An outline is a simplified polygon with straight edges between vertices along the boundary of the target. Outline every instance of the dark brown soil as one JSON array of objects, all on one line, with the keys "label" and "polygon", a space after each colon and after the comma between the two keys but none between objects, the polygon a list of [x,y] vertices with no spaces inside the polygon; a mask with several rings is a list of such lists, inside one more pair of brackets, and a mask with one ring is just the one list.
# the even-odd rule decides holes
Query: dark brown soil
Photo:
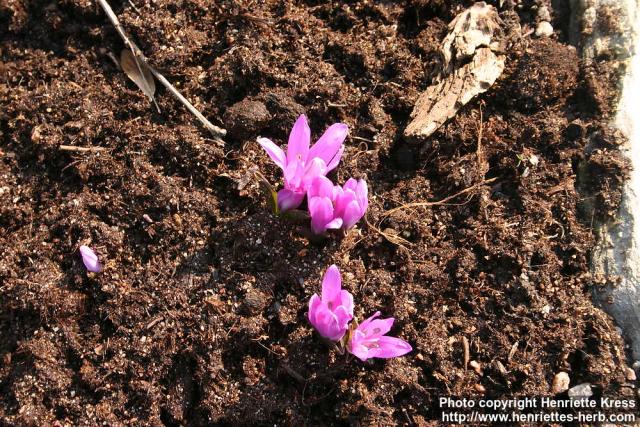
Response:
[{"label": "dark brown soil", "polygon": [[[448,21],[472,2],[427,0],[395,2],[249,1],[161,0],[112,3],[117,15],[150,59],[214,123],[229,129],[225,148],[219,148],[193,118],[158,84],[160,115],[111,60],[124,46],[100,9],[91,0],[0,2],[0,424],[12,425],[346,424],[421,424],[438,416],[438,396],[503,396],[549,394],[554,374],[566,370],[573,384],[590,382],[598,392],[623,392],[624,347],[611,321],[590,299],[589,253],[593,243],[592,223],[614,211],[623,168],[606,126],[612,94],[601,72],[580,62],[575,49],[564,43],[567,11],[552,12],[558,30],[552,39],[516,38],[508,49],[507,69],[497,84],[422,144],[404,144],[400,138],[418,94],[430,83]],[[250,174],[254,164],[275,184],[280,173],[254,141],[259,134],[283,143],[294,120],[302,111],[308,115],[315,137],[338,120],[351,126],[346,152],[335,178],[341,183],[351,176],[368,179],[371,197],[368,221],[342,239],[311,246],[293,226],[269,213]],[[397,319],[392,332],[409,341],[416,350],[403,358],[366,364],[348,360],[323,344],[306,321],[307,299],[319,290],[321,275],[331,262],[340,265],[346,287],[355,295],[359,319],[378,310]],[[508,1],[502,17],[520,23],[524,34],[536,24],[535,6],[550,2],[525,1],[510,11]],[[107,264],[104,273],[88,276],[77,253],[79,244],[91,244]],[[406,203],[439,200],[478,184],[477,188],[443,205],[403,210],[384,218],[384,211]],[[483,366],[483,376],[463,366],[463,336],[470,341],[470,356]],[[104,147],[100,153],[75,153],[58,150],[61,144]],[[580,169],[599,172],[592,182],[575,183]],[[585,155],[585,144],[595,134],[596,145]],[[590,194],[577,194],[580,183]]]}]

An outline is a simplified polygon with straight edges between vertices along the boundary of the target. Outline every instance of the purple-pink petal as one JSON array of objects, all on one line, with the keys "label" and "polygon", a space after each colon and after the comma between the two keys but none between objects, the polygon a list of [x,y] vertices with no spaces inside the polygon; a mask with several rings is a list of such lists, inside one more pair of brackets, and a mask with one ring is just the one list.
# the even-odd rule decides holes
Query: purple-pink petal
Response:
[{"label": "purple-pink petal", "polygon": [[412,351],[411,345],[405,341],[395,337],[383,336],[378,339],[378,348],[374,357],[381,358],[389,358],[398,357],[406,354]]},{"label": "purple-pink petal", "polygon": [[311,133],[305,114],[299,116],[292,129],[289,136],[287,151],[287,162],[299,161],[304,162],[308,157],[310,143]]},{"label": "purple-pink petal", "polygon": [[320,334],[328,339],[337,341],[343,336],[346,331],[346,327],[339,324],[339,320],[337,315],[326,307],[326,305],[322,304],[317,308],[315,319],[318,324],[314,325]]},{"label": "purple-pink petal", "polygon": [[96,253],[92,249],[82,244],[79,248],[83,263],[88,271],[97,273],[102,271],[102,266],[98,259]]},{"label": "purple-pink petal", "polygon": [[384,335],[390,331],[393,325],[395,318],[387,318],[385,319],[376,319],[372,320],[367,324],[366,329],[359,329],[369,338],[378,338]]},{"label": "purple-pink petal", "polygon": [[343,224],[343,222],[342,218],[338,218],[340,217],[336,218],[335,218],[326,224],[325,228],[328,229],[338,229],[342,228]]},{"label": "purple-pink petal", "polygon": [[353,317],[354,303],[353,299],[353,295],[349,292],[345,290],[341,290],[340,295],[340,301],[339,305],[345,308],[348,314],[349,313],[351,317]]},{"label": "purple-pink petal", "polygon": [[284,171],[286,167],[287,163],[286,157],[284,151],[274,143],[270,140],[266,138],[258,138],[257,141],[267,153],[274,163],[278,166]]},{"label": "purple-pink petal", "polygon": [[364,361],[370,358],[389,358],[401,356],[411,351],[412,347],[408,343],[401,339],[384,335],[389,332],[394,322],[394,318],[381,319],[377,319],[380,315],[380,311],[376,313],[361,323],[352,334],[348,346],[348,351],[360,359]]},{"label": "purple-pink petal", "polygon": [[345,290],[341,290],[341,282],[340,273],[336,265],[332,265],[327,270],[323,278],[322,287],[322,297],[315,294],[310,298],[308,318],[310,322],[321,335],[331,340],[338,341],[343,337],[347,330],[349,321],[353,318],[353,296]]},{"label": "purple-pink petal", "polygon": [[334,189],[334,185],[329,179],[324,176],[316,176],[311,182],[308,190],[308,194],[309,198],[316,197],[325,197],[333,200]]},{"label": "purple-pink petal", "polygon": [[327,165],[326,173],[327,171],[327,173],[331,171],[336,168],[340,161],[342,156],[345,149],[345,145],[341,145],[338,151],[332,159]]},{"label": "purple-pink petal", "polygon": [[358,200],[360,204],[363,215],[366,211],[368,207],[368,188],[365,180],[359,180],[355,192]]},{"label": "purple-pink petal", "polygon": [[326,304],[330,304],[329,309],[336,308],[339,304],[340,300],[341,282],[341,276],[338,267],[334,264],[327,269],[324,275],[322,283],[322,302]]},{"label": "purple-pink petal", "polygon": [[364,334],[360,331],[356,329],[352,334],[350,340],[348,344],[348,351],[352,354],[360,359],[360,360],[365,361],[369,358],[369,348],[365,344],[365,338]]},{"label": "purple-pink petal", "polygon": [[348,131],[348,125],[341,123],[337,123],[330,126],[315,144],[311,148],[308,153],[308,158],[318,157],[324,160],[327,165],[330,165],[339,151],[341,146],[346,138]]},{"label": "purple-pink petal", "polygon": [[344,329],[345,331],[348,327],[348,323],[353,317],[352,313],[349,312],[346,307],[342,306],[338,306],[334,311],[337,321],[337,323],[340,329]]},{"label": "purple-pink petal", "polygon": [[285,212],[292,209],[299,207],[303,200],[305,195],[304,193],[295,192],[285,188],[278,191],[277,196],[277,200],[278,208],[281,212]]},{"label": "purple-pink petal", "polygon": [[356,200],[351,200],[344,209],[344,213],[342,214],[343,222],[343,228],[348,229],[355,225],[362,217],[363,213],[360,206]]},{"label": "purple-pink petal", "polygon": [[320,305],[321,305],[321,298],[316,294],[314,294],[311,298],[309,302],[309,307],[308,318],[311,324],[315,326],[316,324],[316,314]]},{"label": "purple-pink petal", "polygon": [[301,185],[304,190],[308,189],[316,178],[320,177],[324,177],[326,173],[326,164],[321,158],[315,158],[306,164],[303,176]]},{"label": "purple-pink petal", "polygon": [[312,231],[316,234],[323,234],[327,229],[326,225],[334,219],[333,205],[330,199],[326,197],[313,197],[308,200],[309,213],[311,217],[311,221]]},{"label": "purple-pink petal", "polygon": [[367,329],[369,324],[375,319],[379,317],[381,314],[381,312],[377,310],[374,314],[359,324],[358,329],[358,330],[363,331]]},{"label": "purple-pink petal", "polygon": [[300,192],[303,176],[304,178],[304,167],[303,162],[297,161],[287,163],[287,164],[283,172],[285,184],[285,188]]}]

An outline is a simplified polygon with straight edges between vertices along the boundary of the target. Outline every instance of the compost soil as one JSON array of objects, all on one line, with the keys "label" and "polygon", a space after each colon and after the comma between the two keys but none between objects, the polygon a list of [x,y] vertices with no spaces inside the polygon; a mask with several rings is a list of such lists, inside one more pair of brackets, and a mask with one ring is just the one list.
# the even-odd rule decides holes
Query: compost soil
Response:
[{"label": "compost soil", "polygon": [[[100,8],[90,0],[33,1],[0,3],[0,421],[6,425],[230,425],[425,424],[439,417],[439,396],[498,397],[549,395],[555,373],[568,372],[572,385],[589,382],[597,394],[625,394],[625,348],[611,319],[592,303],[589,261],[594,225],[614,213],[625,168],[608,127],[614,100],[615,72],[604,63],[581,63],[577,49],[568,44],[569,2],[495,1],[503,19],[518,31],[506,48],[506,71],[489,91],[470,103],[426,141],[403,141],[402,134],[418,94],[430,84],[440,64],[438,49],[450,21],[472,2],[431,0],[384,2],[145,0],[111,3],[127,31],[160,71],[215,124],[229,130],[222,147],[159,83],[156,95],[160,113],[116,65],[124,45]],[[344,157],[332,178],[341,184],[350,177],[367,179],[371,196],[367,219],[345,235],[310,244],[299,226],[269,212],[253,173],[256,167],[277,187],[282,176],[254,140],[262,135],[284,145],[293,122],[301,112],[308,115],[314,140],[335,121],[350,125]],[[341,267],[344,287],[354,294],[358,320],[379,311],[396,319],[391,333],[410,342],[415,351],[401,358],[360,363],[325,344],[306,321],[308,299],[320,290],[321,275],[332,262]],[[101,274],[87,274],[77,251],[80,244],[92,245],[106,265]],[[555,32],[551,38],[534,37],[540,6],[549,8]],[[461,192],[446,203],[388,211],[406,203],[438,201]],[[465,366],[464,339],[480,370]],[[102,151],[62,151],[59,146],[100,147]]]}]

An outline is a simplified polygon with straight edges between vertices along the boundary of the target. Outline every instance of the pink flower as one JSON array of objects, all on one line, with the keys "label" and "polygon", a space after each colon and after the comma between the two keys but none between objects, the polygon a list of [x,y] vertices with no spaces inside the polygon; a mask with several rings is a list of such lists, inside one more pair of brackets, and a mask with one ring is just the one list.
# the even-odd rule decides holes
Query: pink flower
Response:
[{"label": "pink flower", "polygon": [[283,150],[267,138],[258,138],[257,142],[261,145],[276,165],[282,169],[284,177],[284,189],[278,192],[278,206],[281,211],[297,208],[301,204],[310,183],[317,176],[324,176],[338,165],[344,149],[343,143],[347,135],[348,129],[347,124],[339,123],[331,125],[314,145],[310,149],[310,129],[305,116],[301,115],[294,125],[289,137],[286,156]]},{"label": "pink flower", "polygon": [[98,259],[97,255],[92,249],[82,244],[79,248],[83,263],[88,271],[97,273],[102,271],[102,266]]},{"label": "pink flower", "polygon": [[348,229],[354,226],[364,215],[368,207],[368,189],[365,180],[357,180],[350,178],[341,189],[337,185],[335,204],[335,216],[342,218],[343,222],[342,228]]},{"label": "pink flower", "polygon": [[368,189],[365,181],[361,180],[349,179],[343,187],[335,186],[327,177],[319,176],[314,178],[307,191],[308,207],[311,218],[311,229],[316,234],[324,234],[327,229],[352,228],[364,215],[368,206]]},{"label": "pink flower", "polygon": [[320,297],[315,293],[311,298],[309,304],[308,318],[310,322],[319,333],[324,337],[334,341],[338,341],[343,337],[347,330],[349,321],[353,318],[353,307],[354,309],[353,296],[347,291],[341,289],[341,278],[339,270],[336,265],[331,265],[327,270],[324,276],[322,284],[322,296]]},{"label": "pink flower", "polygon": [[380,319],[375,319],[382,314],[378,311],[372,316],[361,323],[352,333],[347,347],[348,351],[363,361],[365,361],[370,358],[391,358],[401,356],[413,350],[410,344],[401,339],[384,335],[389,332],[394,322],[394,318]]}]

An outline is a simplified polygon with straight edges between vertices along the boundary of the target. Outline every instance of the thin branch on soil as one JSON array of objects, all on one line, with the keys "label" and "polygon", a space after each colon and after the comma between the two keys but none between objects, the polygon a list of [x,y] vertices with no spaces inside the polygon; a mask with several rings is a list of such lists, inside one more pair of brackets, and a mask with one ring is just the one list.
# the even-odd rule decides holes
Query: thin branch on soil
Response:
[{"label": "thin branch on soil", "polygon": [[335,387],[331,388],[327,393],[318,398],[314,399],[313,400],[309,402],[305,402],[305,394],[307,383],[305,383],[302,394],[301,399],[301,403],[305,406],[310,406],[314,405],[330,396],[336,389]]},{"label": "thin branch on soil", "polygon": [[507,360],[508,362],[512,362],[511,361],[516,352],[518,348],[518,341],[516,341],[512,346],[508,355]]},{"label": "thin branch on soil", "polygon": [[268,338],[265,336],[261,336],[260,337],[250,340],[254,342],[255,342],[269,352],[280,358],[282,356],[260,342],[261,339]]},{"label": "thin branch on soil", "polygon": [[58,149],[62,151],[79,152],[99,152],[104,151],[107,149],[104,147],[84,147],[76,146],[64,145],[60,145]]},{"label": "thin branch on soil", "polygon": [[160,316],[156,318],[148,323],[145,328],[147,330],[149,330],[159,323],[165,320],[163,316]]},{"label": "thin branch on soil", "polygon": [[451,200],[462,195],[472,191],[479,187],[493,182],[497,180],[497,176],[493,178],[484,180],[469,187],[459,192],[438,201],[428,202],[417,202],[405,204],[389,210],[382,214],[382,218],[385,218],[401,210],[410,208],[419,207],[424,207],[442,205],[446,204]]},{"label": "thin branch on soil", "polygon": [[140,11],[131,0],[128,0],[128,2],[130,5],[135,11],[138,15],[141,15]]},{"label": "thin branch on soil", "polygon": [[215,143],[224,147],[224,142],[221,138],[226,135],[226,130],[214,125],[207,119],[161,74],[150,65],[142,51],[137,46],[127,35],[109,4],[106,0],[97,0],[98,4],[101,6],[125,44],[133,53],[135,59],[143,63],[166,89],[193,114],[203,125],[203,126],[213,134]]},{"label": "thin branch on soil", "polygon": [[489,169],[489,165],[485,157],[484,152],[482,148],[483,126],[483,117],[482,102],[480,105],[479,112],[480,116],[479,120],[478,131],[477,148],[476,153],[478,165],[478,171],[480,176],[484,177]]},{"label": "thin branch on soil", "polygon": [[370,139],[358,136],[350,136],[351,139],[355,140],[362,141],[370,143],[374,143],[374,141]]},{"label": "thin branch on soil", "polygon": [[464,369],[466,372],[470,359],[470,347],[469,342],[466,336],[463,336],[462,339],[464,359]]}]

